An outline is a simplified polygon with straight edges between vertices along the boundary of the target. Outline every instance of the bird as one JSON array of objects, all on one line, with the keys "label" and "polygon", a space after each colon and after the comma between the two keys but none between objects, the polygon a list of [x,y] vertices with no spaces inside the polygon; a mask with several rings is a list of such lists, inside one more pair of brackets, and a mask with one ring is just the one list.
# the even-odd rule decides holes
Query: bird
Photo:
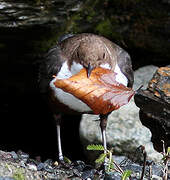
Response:
[{"label": "bird", "polygon": [[[85,68],[87,72],[88,79],[95,68],[100,67],[108,69],[116,73],[116,81],[128,87],[133,87],[134,77],[132,66],[132,62],[129,54],[122,48],[108,39],[102,36],[90,33],[82,33],[80,34],[67,34],[60,37],[56,45],[51,48],[47,53],[41,63],[39,70],[39,82],[40,92],[47,95],[49,100],[48,100],[54,116],[54,118],[56,121],[57,132],[58,146],[58,157],[61,162],[64,160],[61,143],[60,130],[61,114],[65,113],[68,114],[82,114],[87,113],[91,114],[93,113],[89,106],[87,105],[79,99],[67,92],[65,92],[61,89],[55,87],[54,83],[56,79],[65,79],[70,77],[78,73],[81,69]],[[106,130],[108,115],[111,113],[105,114],[107,115],[100,114],[100,125],[104,150],[105,154],[107,149],[106,134]]]}]

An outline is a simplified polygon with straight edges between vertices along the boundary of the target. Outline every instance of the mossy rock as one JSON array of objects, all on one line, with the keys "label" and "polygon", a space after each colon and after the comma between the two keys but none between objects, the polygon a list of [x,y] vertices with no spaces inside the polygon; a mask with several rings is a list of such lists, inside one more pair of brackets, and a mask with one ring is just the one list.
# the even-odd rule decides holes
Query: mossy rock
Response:
[{"label": "mossy rock", "polygon": [[81,7],[79,11],[71,16],[69,20],[66,24],[65,32],[70,32],[77,33],[88,32],[100,34],[105,36],[114,41],[125,48],[130,50],[135,50],[141,52],[145,52],[149,54],[155,55],[156,59],[161,58],[169,58],[170,56],[169,52],[170,44],[168,38],[170,34],[168,30],[168,26],[170,25],[169,20],[170,5],[159,1],[145,0],[142,1],[138,0],[119,0],[121,1],[113,0],[104,0],[106,1],[98,0],[95,1],[91,0],[87,0]]}]

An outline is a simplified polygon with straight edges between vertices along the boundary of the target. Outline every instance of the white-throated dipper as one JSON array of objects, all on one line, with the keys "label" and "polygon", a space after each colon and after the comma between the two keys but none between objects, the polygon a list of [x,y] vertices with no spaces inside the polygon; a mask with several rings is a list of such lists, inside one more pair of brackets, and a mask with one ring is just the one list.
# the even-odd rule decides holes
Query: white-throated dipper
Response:
[{"label": "white-throated dipper", "polygon": [[[59,114],[64,113],[81,113],[79,114],[88,113],[92,113],[92,110],[83,102],[67,92],[65,92],[61,89],[55,87],[54,83],[55,79],[53,75],[54,75],[59,79],[63,79],[68,78],[77,73],[83,68],[87,68],[87,76],[89,77],[94,68],[99,67],[110,69],[111,71],[116,72],[116,81],[128,87],[132,87],[134,79],[131,61],[130,57],[127,52],[120,47],[109,40],[101,36],[88,33],[84,33],[75,35],[69,34],[61,37],[56,46],[50,49],[40,67],[40,75],[39,80],[40,84],[41,92],[46,93],[52,94],[52,98],[49,99],[52,110],[57,123],[58,148],[59,152],[59,160],[63,161],[63,156],[61,147],[60,130],[60,118]],[[100,115],[100,124],[102,135],[103,144],[105,149],[107,148],[106,143],[106,127],[108,114],[106,115]]]}]

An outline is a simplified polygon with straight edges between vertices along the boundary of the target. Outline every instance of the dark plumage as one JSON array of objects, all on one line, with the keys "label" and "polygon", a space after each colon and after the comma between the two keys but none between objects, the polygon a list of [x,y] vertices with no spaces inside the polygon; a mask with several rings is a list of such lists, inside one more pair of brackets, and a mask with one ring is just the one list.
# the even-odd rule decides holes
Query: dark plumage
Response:
[{"label": "dark plumage", "polygon": [[[84,33],[83,34],[71,35],[66,35],[60,38],[56,46],[50,49],[40,67],[40,73],[39,80],[41,92],[45,93],[49,91],[51,92],[53,101],[51,100],[50,104],[55,107],[53,110],[57,123],[58,134],[59,158],[60,160],[64,160],[63,159],[61,148],[59,122],[56,113],[68,112],[70,111],[63,111],[67,108],[80,113],[90,112],[90,108],[85,104],[68,93],[56,88],[53,84],[53,74],[62,79],[73,75],[77,73],[83,67],[87,69],[87,76],[89,77],[91,72],[94,68],[99,67],[109,68],[112,72],[113,71],[117,73],[116,77],[118,82],[128,86],[128,87],[132,87],[134,79],[130,56],[129,56],[127,52],[117,45],[113,43],[109,40],[101,36],[96,35],[92,34]],[[105,129],[108,115],[100,115],[101,123],[101,127],[104,146],[106,149]]]},{"label": "dark plumage", "polygon": [[98,66],[103,63],[108,63],[111,67],[113,71],[115,67],[115,63],[118,63],[122,73],[128,78],[128,87],[132,87],[133,83],[133,72],[130,57],[127,52],[112,42],[105,38],[101,36],[96,35],[92,34],[84,33],[82,34],[74,35],[70,34],[62,36],[58,42],[57,45],[50,49],[46,55],[45,54],[44,60],[40,67],[40,77],[39,79],[42,92],[46,91],[46,89],[49,85],[50,80],[51,80],[53,75],[56,75],[59,71],[64,61],[68,61],[68,65],[71,66],[73,61],[80,63],[86,68],[88,67],[89,63],[94,68]]}]

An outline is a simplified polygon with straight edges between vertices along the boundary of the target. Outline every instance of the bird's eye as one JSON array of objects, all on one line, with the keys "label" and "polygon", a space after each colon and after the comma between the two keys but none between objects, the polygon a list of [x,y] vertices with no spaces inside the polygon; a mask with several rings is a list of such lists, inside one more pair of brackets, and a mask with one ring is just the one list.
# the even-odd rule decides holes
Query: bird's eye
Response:
[{"label": "bird's eye", "polygon": [[105,57],[105,53],[103,53],[103,60]]}]

